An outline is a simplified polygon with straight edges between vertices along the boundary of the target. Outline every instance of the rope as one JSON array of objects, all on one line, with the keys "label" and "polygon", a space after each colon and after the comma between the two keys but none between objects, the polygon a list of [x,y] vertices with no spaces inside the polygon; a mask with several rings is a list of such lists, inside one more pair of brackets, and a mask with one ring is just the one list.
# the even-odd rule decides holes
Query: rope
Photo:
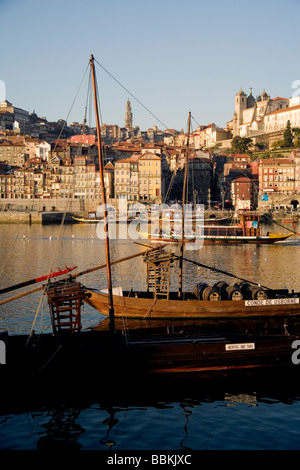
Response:
[{"label": "rope", "polygon": [[279,224],[278,222],[274,220],[266,214],[264,214],[264,217],[268,218],[271,222],[277,225],[282,228],[284,228],[284,229],[289,231],[296,235],[300,236],[300,233],[295,232],[295,231],[283,226],[284,225]]},{"label": "rope", "polygon": [[[262,285],[263,284],[256,283],[232,274],[214,267],[208,266],[204,264],[185,258],[182,258],[186,261],[201,267],[212,270],[212,271],[226,275],[242,281],[250,283],[266,289],[270,290],[270,288]],[[178,256],[174,255],[176,258],[180,258]]]},{"label": "rope", "polygon": [[158,121],[166,128],[169,128],[157,117],[142,103],[123,85],[101,64],[95,59],[94,59],[97,64],[115,81],[141,105],[144,109],[148,112]]},{"label": "rope", "polygon": [[80,90],[82,84],[86,74],[89,67],[89,64],[88,64],[83,77],[80,84],[74,99],[71,106],[60,133],[55,145],[54,150],[55,151],[61,136],[68,119],[69,116],[76,100]]},{"label": "rope", "polygon": [[39,373],[40,372],[48,365],[53,358],[59,351],[62,347],[61,344],[57,349],[44,365],[39,368],[37,372]]}]

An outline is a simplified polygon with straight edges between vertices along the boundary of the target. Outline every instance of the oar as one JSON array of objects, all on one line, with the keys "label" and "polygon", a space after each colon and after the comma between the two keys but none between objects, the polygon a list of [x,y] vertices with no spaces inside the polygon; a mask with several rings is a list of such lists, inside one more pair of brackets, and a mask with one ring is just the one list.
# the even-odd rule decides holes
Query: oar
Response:
[{"label": "oar", "polygon": [[[15,296],[14,297],[3,300],[0,301],[0,305],[10,302],[31,294],[44,289],[46,287],[44,286],[35,289],[24,292]],[[111,265],[126,261],[143,255],[155,249],[154,247],[144,251],[115,261],[111,261]],[[71,276],[74,278],[102,269],[106,267],[106,263],[102,265],[88,269],[76,274],[77,275]]]},{"label": "oar", "polygon": [[[246,279],[240,277],[235,275],[211,266],[206,265],[192,260],[191,259],[183,258],[186,261],[201,267],[226,275],[242,281],[246,282],[259,286],[268,290],[270,290],[270,288]],[[176,255],[173,256],[178,259],[180,258]]]},{"label": "oar", "polygon": [[60,269],[56,272],[52,272],[49,274],[20,283],[3,289],[0,289],[0,294],[2,294],[8,292],[31,285],[37,283],[56,277],[60,276],[64,274],[67,274],[76,268],[78,266],[73,266],[75,267],[69,268],[65,267],[64,269],[60,270]]}]

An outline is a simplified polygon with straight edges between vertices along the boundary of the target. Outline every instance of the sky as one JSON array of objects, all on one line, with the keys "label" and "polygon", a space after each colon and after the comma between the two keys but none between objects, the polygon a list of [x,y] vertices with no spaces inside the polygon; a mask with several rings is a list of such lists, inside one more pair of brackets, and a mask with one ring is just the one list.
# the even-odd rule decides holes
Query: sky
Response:
[{"label": "sky", "polygon": [[18,107],[51,121],[65,119],[69,124],[74,121],[82,122],[86,113],[88,125],[95,125],[92,108],[88,99],[89,65],[90,54],[94,55],[99,96],[101,123],[124,126],[126,102],[130,99],[133,115],[133,125],[145,130],[154,126],[162,130],[167,129],[186,130],[189,111],[192,116],[192,130],[212,122],[223,128],[233,118],[235,94],[242,88],[247,95],[251,86],[255,98],[265,90],[273,98],[278,96],[286,98],[300,94],[299,27],[300,0],[230,0],[224,1],[180,0],[84,0],[0,0],[1,36],[0,61],[0,83],[5,84],[5,98]]}]

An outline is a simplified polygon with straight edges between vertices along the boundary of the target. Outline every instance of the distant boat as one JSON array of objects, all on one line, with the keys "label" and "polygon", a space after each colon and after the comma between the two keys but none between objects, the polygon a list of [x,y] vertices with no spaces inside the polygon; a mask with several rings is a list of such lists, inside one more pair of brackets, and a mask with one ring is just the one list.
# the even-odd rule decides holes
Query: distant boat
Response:
[{"label": "distant boat", "polygon": [[78,222],[81,223],[98,223],[99,221],[103,221],[103,217],[97,217],[97,215],[96,211],[90,211],[89,210],[88,215],[86,218],[84,217],[73,216],[73,219]]},{"label": "distant boat", "polygon": [[[258,213],[249,211],[243,212],[239,215],[240,223],[237,225],[220,225],[216,224],[206,225],[202,223],[195,226],[193,231],[184,235],[184,243],[195,242],[197,241],[206,244],[266,244],[272,244],[286,239],[294,235],[294,232],[287,234],[269,232],[265,235],[262,235],[260,229],[260,217]],[[157,228],[155,232],[150,233],[144,232],[140,232],[141,237],[149,239],[153,243],[180,243],[182,233],[173,231],[172,223],[170,225],[170,230],[165,233],[162,226]]]},{"label": "distant boat", "polygon": [[74,218],[74,214],[70,212],[49,211],[43,211],[42,213],[41,211],[42,220],[42,224],[45,225],[50,225],[61,224],[62,222],[65,224],[73,224],[77,222]]},{"label": "distant boat", "polygon": [[[89,211],[87,217],[77,217],[73,216],[73,219],[80,223],[84,223],[91,224],[102,222],[104,221],[104,216],[99,217],[97,214],[97,211]],[[110,211],[109,215],[107,217],[108,222],[123,223],[127,223],[135,219],[133,218],[135,217],[127,216],[118,216],[114,211]]]}]

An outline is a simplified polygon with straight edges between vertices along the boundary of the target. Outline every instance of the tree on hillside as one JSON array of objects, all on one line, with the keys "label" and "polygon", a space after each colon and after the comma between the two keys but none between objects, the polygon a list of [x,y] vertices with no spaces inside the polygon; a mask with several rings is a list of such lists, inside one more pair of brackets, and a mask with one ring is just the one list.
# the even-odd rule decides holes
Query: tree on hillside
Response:
[{"label": "tree on hillside", "polygon": [[284,143],[284,147],[289,147],[293,146],[293,134],[291,128],[290,122],[288,119],[287,124],[286,129],[285,129],[283,137]]},{"label": "tree on hillside", "polygon": [[252,139],[250,138],[245,138],[238,136],[237,136],[233,138],[232,143],[232,152],[235,153],[247,153],[249,150],[250,145],[252,145]]},{"label": "tree on hillside", "polygon": [[293,128],[293,134],[294,136],[293,141],[294,147],[298,148],[300,145],[300,128]]}]

